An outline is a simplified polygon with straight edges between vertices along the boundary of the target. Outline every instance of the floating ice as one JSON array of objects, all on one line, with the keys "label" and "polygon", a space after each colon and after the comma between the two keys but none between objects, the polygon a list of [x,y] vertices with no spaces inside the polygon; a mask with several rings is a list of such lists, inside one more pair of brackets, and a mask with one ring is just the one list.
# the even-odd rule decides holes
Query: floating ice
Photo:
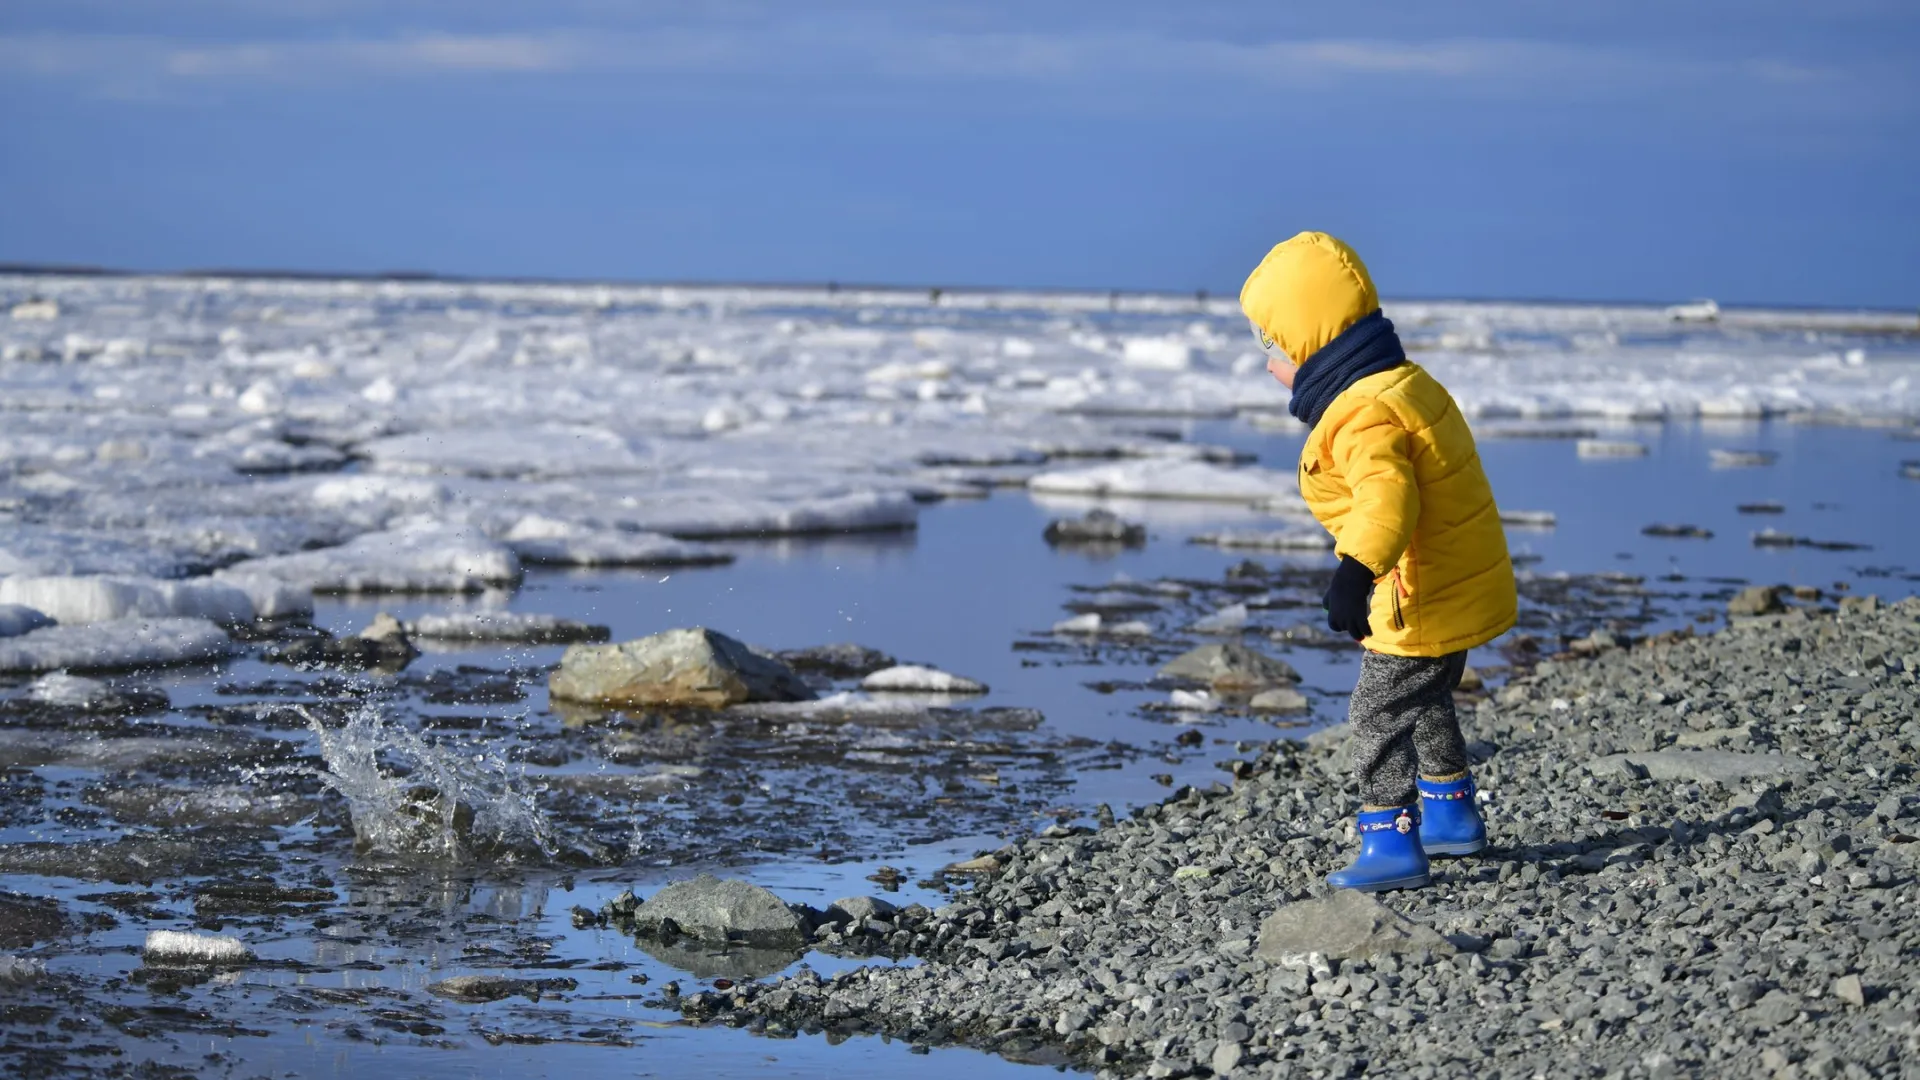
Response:
[{"label": "floating ice", "polygon": [[159,930],[148,933],[142,955],[146,963],[169,966],[234,966],[246,964],[252,959],[252,954],[241,941],[231,936],[204,933]]},{"label": "floating ice", "polygon": [[1237,634],[1247,626],[1250,619],[1249,607],[1244,603],[1236,603],[1195,621],[1190,628],[1191,632],[1203,634]]},{"label": "floating ice", "polygon": [[1668,318],[1675,321],[1708,322],[1717,320],[1720,315],[1720,307],[1713,299],[1703,299],[1688,303],[1669,306],[1665,311]]},{"label": "floating ice", "polygon": [[204,619],[184,618],[144,619],[135,618],[75,626],[52,626],[0,641],[0,671],[33,672],[63,669],[104,670],[198,662],[226,657],[235,649],[232,641],[220,627]]},{"label": "floating ice", "polygon": [[18,603],[0,603],[0,638],[13,637],[47,626],[53,625],[54,620],[35,608]]},{"label": "floating ice", "polygon": [[249,560],[236,565],[227,572],[238,577],[272,578],[316,593],[371,593],[478,592],[490,586],[516,584],[522,576],[519,561],[511,549],[468,528],[423,523],[360,536],[339,547]]},{"label": "floating ice", "polygon": [[875,672],[865,677],[859,686],[866,691],[965,694],[979,694],[987,692],[988,687],[976,681],[928,667],[913,665],[899,665]]},{"label": "floating ice", "polygon": [[47,975],[44,961],[0,954],[0,985],[12,984],[17,985],[37,981]]},{"label": "floating ice", "polygon": [[1500,521],[1505,525],[1512,527],[1547,529],[1557,527],[1557,515],[1554,511],[1501,510],[1499,514]]},{"label": "floating ice", "polygon": [[1582,439],[1576,442],[1576,453],[1580,458],[1594,459],[1643,457],[1647,455],[1648,449],[1644,443],[1628,440]]},{"label": "floating ice", "polygon": [[524,563],[535,565],[660,567],[717,565],[732,562],[733,554],[705,545],[677,540],[663,534],[598,528],[536,515],[525,516],[501,537]]},{"label": "floating ice", "polygon": [[1145,460],[1039,473],[1028,482],[1031,490],[1041,493],[1209,501],[1255,504],[1283,498],[1296,487],[1292,474],[1259,468],[1228,468],[1200,462]]},{"label": "floating ice", "polygon": [[134,618],[197,618],[230,625],[251,622],[256,614],[252,600],[244,590],[218,581],[162,581],[129,577],[92,576],[24,577],[0,578],[0,603],[19,604],[34,608],[65,626]]},{"label": "floating ice", "polygon": [[651,455],[646,444],[599,427],[552,424],[495,430],[481,425],[389,437],[364,444],[360,450],[384,472],[458,474],[481,477],[556,477],[611,473],[632,473],[647,467]]},{"label": "floating ice", "polygon": [[1128,367],[1167,371],[1184,371],[1193,365],[1201,354],[1190,342],[1176,338],[1131,338],[1123,346],[1122,361]]},{"label": "floating ice", "polygon": [[1231,530],[1199,534],[1191,538],[1191,543],[1231,549],[1286,551],[1330,551],[1335,545],[1334,538],[1324,530],[1303,530]]},{"label": "floating ice", "polygon": [[73,675],[63,671],[54,671],[37,679],[28,687],[27,696],[35,700],[54,705],[84,707],[114,693],[103,681]]},{"label": "floating ice", "polygon": [[555,643],[609,640],[610,632],[607,627],[592,625],[548,614],[499,611],[424,615],[405,623],[406,632],[412,636],[448,641]]},{"label": "floating ice", "polygon": [[1170,692],[1168,704],[1176,708],[1192,712],[1216,712],[1221,706],[1221,701],[1209,691],[1176,689]]},{"label": "floating ice", "polygon": [[1759,467],[1771,465],[1778,459],[1778,453],[1773,451],[1753,450],[1709,449],[1710,464],[1716,468]]}]

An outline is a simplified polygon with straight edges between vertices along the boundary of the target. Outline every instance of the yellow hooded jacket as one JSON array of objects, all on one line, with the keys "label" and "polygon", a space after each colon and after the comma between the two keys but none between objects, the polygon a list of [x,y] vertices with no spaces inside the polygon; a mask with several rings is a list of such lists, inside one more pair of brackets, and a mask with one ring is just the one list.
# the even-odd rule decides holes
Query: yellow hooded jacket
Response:
[{"label": "yellow hooded jacket", "polygon": [[[1514,578],[1498,511],[1468,424],[1448,392],[1422,368],[1410,361],[1356,381],[1336,397],[1310,432],[1300,457],[1299,487],[1311,511],[1336,539],[1336,553],[1357,559],[1376,574],[1366,647],[1381,653],[1434,658],[1484,644],[1515,625],[1517,605]],[[1240,295],[1243,310],[1297,365],[1305,362],[1342,332],[1380,307],[1377,292],[1363,263],[1348,245],[1324,233],[1304,232],[1274,247],[1248,278]]]}]

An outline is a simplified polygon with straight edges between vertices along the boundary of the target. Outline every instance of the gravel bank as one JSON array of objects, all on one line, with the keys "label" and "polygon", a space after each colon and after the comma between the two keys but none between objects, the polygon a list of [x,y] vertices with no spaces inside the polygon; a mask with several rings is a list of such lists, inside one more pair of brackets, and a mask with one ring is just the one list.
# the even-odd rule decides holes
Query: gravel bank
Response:
[{"label": "gravel bank", "polygon": [[1262,949],[1262,924],[1278,907],[1326,892],[1320,877],[1349,858],[1355,790],[1335,737],[1271,746],[1250,762],[1226,762],[1234,785],[1186,791],[1099,831],[1032,839],[995,854],[998,867],[948,906],[820,929],[824,947],[916,952],[926,963],[707,990],[677,999],[687,1016],[779,1034],[881,1032],[921,1044],[970,1043],[1011,1055],[1072,1063],[1116,1076],[1913,1076],[1920,1053],[1919,787],[1914,772],[1920,736],[1920,599],[1889,606],[1849,599],[1838,613],[1793,611],[1740,623],[1712,637],[1651,641],[1550,663],[1463,711],[1495,844],[1482,858],[1437,863],[1434,887],[1384,898],[1417,926],[1386,929],[1413,951],[1360,956],[1284,956],[1277,925]]}]

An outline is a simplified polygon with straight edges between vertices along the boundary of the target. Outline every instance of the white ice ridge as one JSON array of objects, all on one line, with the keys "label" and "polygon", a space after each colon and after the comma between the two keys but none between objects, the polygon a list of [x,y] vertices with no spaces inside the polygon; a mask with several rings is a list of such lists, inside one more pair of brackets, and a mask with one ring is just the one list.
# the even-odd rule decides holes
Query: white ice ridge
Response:
[{"label": "white ice ridge", "polygon": [[0,672],[42,672],[62,669],[91,670],[127,669],[219,659],[234,652],[234,643],[224,630],[210,621],[194,618],[139,619],[135,618],[73,626],[52,626],[0,640]]},{"label": "white ice ridge", "polygon": [[662,534],[603,528],[536,515],[525,515],[501,537],[525,564],[536,565],[603,566],[677,566],[716,565],[733,561],[730,553],[706,545],[678,540]]},{"label": "white ice ridge", "polygon": [[[515,577],[505,562],[654,563],[670,551],[642,532],[684,540],[913,527],[919,504],[1042,476],[1031,489],[1257,503],[1295,491],[1291,474],[1172,469],[1177,462],[1227,464],[1226,454],[1180,443],[1171,418],[1279,418],[1277,433],[1297,432],[1231,297],[915,291],[0,275],[0,317],[0,576],[116,575],[179,580],[240,563],[254,580],[296,587],[272,596],[243,587],[261,615],[302,604],[298,589],[465,589]],[[1910,313],[1717,309],[1710,322],[1662,305],[1622,306],[1419,302],[1387,305],[1412,356],[1435,373],[1478,427],[1513,419],[1570,426],[1575,419],[1804,416],[1853,420],[1920,416],[1920,347]],[[425,524],[445,529],[400,555],[390,536]],[[509,536],[530,515],[569,524],[555,535]],[[1086,458],[1149,464],[1072,477]]]},{"label": "white ice ridge", "polygon": [[143,952],[145,962],[167,965],[217,965],[228,966],[245,964],[252,959],[252,954],[243,943],[234,937],[200,932],[156,930],[148,933]]},{"label": "white ice ridge", "polygon": [[860,684],[861,689],[872,692],[942,693],[951,694],[979,694],[987,692],[988,686],[974,680],[929,667],[914,665],[898,665],[873,672],[866,676]]},{"label": "white ice ridge", "polygon": [[73,576],[37,577],[14,576],[0,579],[0,603],[22,605],[35,609],[62,625],[77,625],[135,618],[197,618],[230,625],[251,622],[257,616],[254,604],[247,591],[230,584],[212,581],[172,581],[110,576],[77,577]]}]

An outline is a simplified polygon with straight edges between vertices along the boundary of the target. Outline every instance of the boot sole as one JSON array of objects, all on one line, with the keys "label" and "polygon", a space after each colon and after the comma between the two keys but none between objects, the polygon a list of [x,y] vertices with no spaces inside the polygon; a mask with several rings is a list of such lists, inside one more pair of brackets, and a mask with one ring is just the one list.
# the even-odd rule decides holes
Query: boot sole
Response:
[{"label": "boot sole", "polygon": [[1347,885],[1339,885],[1329,881],[1334,887],[1369,893],[1419,888],[1428,886],[1431,882],[1431,875],[1422,875]]},{"label": "boot sole", "polygon": [[1447,844],[1422,845],[1423,850],[1429,857],[1436,856],[1464,856],[1478,853],[1486,848],[1487,844],[1486,840],[1482,840]]}]

